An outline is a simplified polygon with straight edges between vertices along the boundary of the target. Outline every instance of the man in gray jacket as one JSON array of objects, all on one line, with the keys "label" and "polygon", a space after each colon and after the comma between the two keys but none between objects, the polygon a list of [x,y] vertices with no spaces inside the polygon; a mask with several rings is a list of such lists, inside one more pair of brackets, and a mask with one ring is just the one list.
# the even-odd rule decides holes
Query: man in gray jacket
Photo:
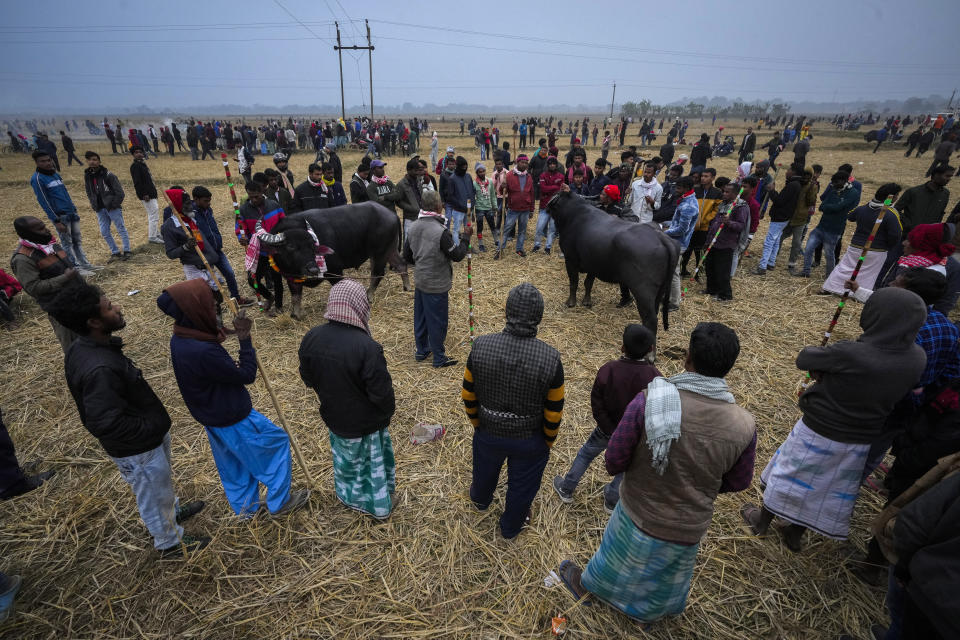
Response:
[{"label": "man in gray jacket", "polygon": [[406,263],[415,265],[414,329],[416,344],[415,358],[419,363],[433,354],[433,366],[438,368],[454,365],[457,361],[446,356],[444,345],[448,323],[448,293],[452,285],[452,262],[460,262],[466,254],[469,241],[473,234],[473,228],[468,225],[466,232],[459,239],[464,241],[455,245],[450,231],[445,228],[446,219],[441,213],[440,195],[434,191],[427,191],[422,194],[422,208],[418,218],[409,228],[404,245],[403,257]]},{"label": "man in gray jacket", "polygon": [[[92,209],[97,213],[100,232],[107,244],[112,255],[108,262],[113,262],[119,259],[126,260],[131,256],[129,236],[125,227],[121,206],[125,195],[117,177],[106,169],[101,163],[100,157],[96,152],[88,151],[84,154],[88,164],[84,174],[86,192]],[[110,230],[111,222],[116,228],[122,241],[122,253],[115,243]]]}]

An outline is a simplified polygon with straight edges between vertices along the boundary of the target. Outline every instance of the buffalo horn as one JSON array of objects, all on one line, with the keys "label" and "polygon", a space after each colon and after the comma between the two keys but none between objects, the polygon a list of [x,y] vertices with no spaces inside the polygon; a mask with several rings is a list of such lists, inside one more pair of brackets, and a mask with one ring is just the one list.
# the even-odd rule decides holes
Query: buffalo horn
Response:
[{"label": "buffalo horn", "polygon": [[261,244],[276,245],[281,244],[284,240],[284,233],[282,232],[278,234],[262,234],[260,240]]}]

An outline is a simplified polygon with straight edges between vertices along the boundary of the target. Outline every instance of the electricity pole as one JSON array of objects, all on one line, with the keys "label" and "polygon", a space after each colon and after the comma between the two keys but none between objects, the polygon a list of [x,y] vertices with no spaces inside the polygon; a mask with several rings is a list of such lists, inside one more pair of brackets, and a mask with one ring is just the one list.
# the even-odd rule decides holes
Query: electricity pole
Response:
[{"label": "electricity pole", "polygon": [[375,48],[371,42],[369,23],[365,20],[366,24],[367,38],[368,46],[362,46],[355,45],[349,46],[342,46],[339,27],[337,22],[335,22],[337,33],[337,45],[333,48],[338,51],[338,55],[340,59],[341,100],[342,106],[342,115],[345,122],[345,115],[344,92],[342,65],[342,50],[367,50],[369,61],[370,95],[371,103],[370,107],[371,111],[371,120],[373,120],[373,114],[374,110],[373,105],[372,66],[372,52]]},{"label": "electricity pole", "polygon": [[610,116],[611,122],[613,118],[614,106],[615,99],[616,85],[614,81],[613,86],[613,93],[611,103]]},{"label": "electricity pole", "polygon": [[952,109],[952,105],[954,98],[956,94],[956,89],[954,89],[951,95],[951,96],[947,109],[950,110]]}]

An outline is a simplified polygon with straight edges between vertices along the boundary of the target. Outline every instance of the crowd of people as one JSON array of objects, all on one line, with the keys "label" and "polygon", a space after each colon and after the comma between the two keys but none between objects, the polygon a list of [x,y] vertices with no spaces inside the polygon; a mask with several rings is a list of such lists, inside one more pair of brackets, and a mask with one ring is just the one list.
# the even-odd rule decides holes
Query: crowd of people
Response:
[{"label": "crowd of people", "polygon": [[[680,246],[669,303],[682,303],[681,279],[706,275],[703,293],[722,303],[733,299],[733,279],[764,216],[770,221],[753,275],[775,270],[780,247],[790,239],[789,272],[806,279],[825,261],[821,294],[850,296],[863,303],[858,340],[804,348],[795,363],[815,381],[799,397],[802,416],[761,473],[763,504],[744,504],[741,513],[748,531],[763,536],[774,522],[790,551],[800,551],[806,532],[845,541],[858,492],[892,447],[896,459],[885,477],[888,504],[868,553],[853,568],[868,581],[889,566],[890,627],[886,639],[955,637],[955,580],[930,566],[956,567],[960,501],[960,334],[947,317],[960,295],[960,263],[953,257],[960,204],[945,221],[953,148],[929,172],[929,181],[908,189],[886,182],[865,205],[851,165],[840,165],[821,190],[822,165],[807,163],[811,124],[800,117],[775,136],[778,154],[794,139],[800,144],[778,190],[776,157],[754,162],[757,140],[751,126],[739,143],[737,175],[721,176],[709,164],[717,142],[704,133],[688,155],[674,153],[688,125],[675,120],[657,156],[647,160],[625,144],[616,167],[608,161],[611,134],[604,128],[604,152],[590,164],[582,141],[601,133],[597,123],[568,121],[569,149],[561,154],[552,119],[525,118],[513,124],[522,141],[515,159],[497,127],[468,123],[484,159],[473,166],[450,145],[442,158],[433,133],[430,162],[413,153],[426,122],[293,123],[256,126],[190,122],[187,135],[235,151],[246,191],[233,231],[244,252],[247,281],[266,312],[282,310],[284,280],[260,240],[288,213],[346,205],[377,201],[402,218],[397,246],[415,271],[413,359],[441,368],[459,364],[444,351],[454,267],[489,228],[497,260],[515,237],[515,256],[524,259],[528,218],[537,213],[532,253],[550,254],[556,234],[548,203],[561,194],[584,199],[627,224],[654,224]],[[611,478],[602,495],[609,520],[599,547],[582,570],[572,559],[561,563],[557,574],[576,599],[603,601],[645,625],[684,611],[700,542],[708,531],[717,494],[746,490],[753,480],[758,432],[752,414],[738,406],[725,380],[740,355],[739,338],[731,327],[708,321],[692,330],[681,374],[665,378],[651,362],[655,335],[638,323],[624,327],[620,356],[599,369],[589,398],[596,425],[565,472],[551,480],[560,502],[570,503],[587,468],[601,453]],[[284,516],[309,503],[309,491],[292,486],[290,436],[255,409],[245,388],[258,377],[250,320],[242,309],[227,327],[220,310],[226,296],[245,308],[255,303],[240,290],[205,186],[164,188],[167,209],[160,215],[157,188],[146,161],[151,145],[130,137],[131,179],[147,216],[148,239],[182,264],[185,280],[165,288],[155,304],[173,323],[170,352],[180,394],[194,419],[204,426],[227,501],[237,517]],[[181,524],[206,506],[200,501],[180,502],[172,483],[169,414],[115,334],[126,326],[120,307],[86,279],[98,271],[83,251],[79,213],[50,152],[37,148],[31,186],[56,235],[36,216],[17,217],[13,275],[46,314],[64,353],[65,378],[81,419],[129,484],[160,558],[184,557],[209,545],[210,537],[185,532]],[[561,425],[565,398],[563,353],[536,337],[545,302],[534,284],[522,283],[507,294],[504,330],[475,339],[463,370],[462,401],[473,432],[470,500],[480,512],[490,508],[505,462],[508,488],[499,532],[510,540],[523,531]],[[375,518],[388,518],[394,509],[395,459],[389,428],[397,404],[383,349],[372,337],[365,287],[347,278],[331,288],[323,323],[306,332],[298,351],[301,380],[317,394],[332,450],[335,494],[345,506]],[[124,187],[93,150],[85,152],[84,188],[113,262],[129,259],[131,242],[123,217]],[[0,498],[14,498],[49,482],[53,472],[21,468],[0,422]],[[368,149],[346,188],[338,150],[353,140]],[[290,166],[291,154],[312,142],[316,157],[299,185]],[[0,612],[8,611],[20,582],[0,573]],[[395,150],[410,156],[396,183],[387,174],[385,157]],[[645,119],[639,132],[645,146],[662,127]],[[255,172],[253,155],[271,154],[272,167]],[[943,124],[943,144],[953,143],[960,126]],[[856,227],[845,254],[839,245],[849,221]],[[230,334],[240,343],[236,359],[223,345]],[[181,137],[173,124],[169,151]],[[548,133],[533,143],[537,125]],[[613,130],[622,140],[625,120]]]}]

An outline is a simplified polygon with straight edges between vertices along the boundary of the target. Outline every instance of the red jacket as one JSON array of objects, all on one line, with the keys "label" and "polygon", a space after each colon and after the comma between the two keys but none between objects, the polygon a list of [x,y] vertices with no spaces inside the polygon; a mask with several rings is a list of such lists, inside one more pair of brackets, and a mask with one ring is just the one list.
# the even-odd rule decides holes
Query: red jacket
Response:
[{"label": "red jacket", "polygon": [[552,197],[561,190],[562,186],[565,182],[564,174],[558,171],[552,173],[548,171],[544,171],[540,176],[539,180],[540,190],[540,209],[545,210],[547,204]]},{"label": "red jacket", "polygon": [[523,189],[521,189],[519,177],[515,171],[510,171],[505,179],[506,195],[506,207],[510,210],[526,212],[532,212],[534,205],[534,180],[529,171],[526,176],[526,181]]}]

